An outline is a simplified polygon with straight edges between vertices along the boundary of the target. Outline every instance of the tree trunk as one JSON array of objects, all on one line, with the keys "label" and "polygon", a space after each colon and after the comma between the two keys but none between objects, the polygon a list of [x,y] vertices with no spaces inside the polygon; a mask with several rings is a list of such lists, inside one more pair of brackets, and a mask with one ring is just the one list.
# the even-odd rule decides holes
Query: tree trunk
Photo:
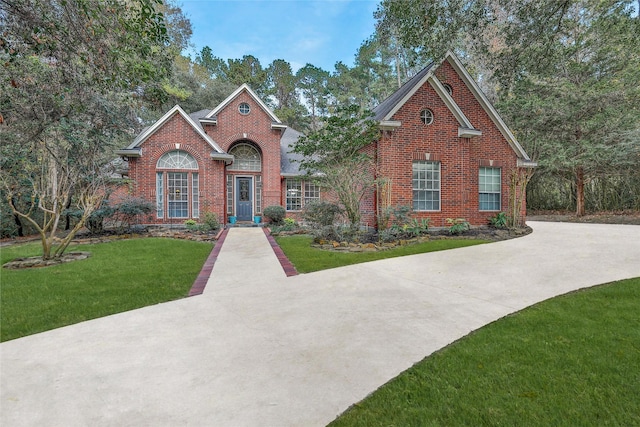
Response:
[{"label": "tree trunk", "polygon": [[[22,221],[20,220],[20,216],[14,212],[13,217],[14,215],[14,221],[16,225],[19,237],[24,237],[24,231]],[[16,199],[12,197],[12,205],[16,206]]]},{"label": "tree trunk", "polygon": [[584,192],[585,182],[584,170],[581,166],[576,169],[576,182],[575,180],[576,188],[576,216],[580,217],[585,215],[585,196]]}]

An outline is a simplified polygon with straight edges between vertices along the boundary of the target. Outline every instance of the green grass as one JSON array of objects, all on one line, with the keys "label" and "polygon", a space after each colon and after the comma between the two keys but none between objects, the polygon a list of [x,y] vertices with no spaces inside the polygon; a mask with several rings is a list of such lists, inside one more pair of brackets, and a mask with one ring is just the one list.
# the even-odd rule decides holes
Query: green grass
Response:
[{"label": "green grass", "polygon": [[585,426],[640,426],[640,277],[575,292],[543,302],[488,325],[423,360],[382,387],[339,417],[331,426]]},{"label": "green grass", "polygon": [[276,241],[290,261],[299,273],[306,273],[355,264],[389,258],[450,249],[475,245],[489,242],[482,240],[469,240],[457,239],[428,241],[424,243],[408,245],[377,252],[360,252],[356,253],[327,251],[311,247],[312,237],[305,235],[294,235],[292,236],[281,236],[275,237]]},{"label": "green grass", "polygon": [[[212,248],[211,244],[198,242],[152,238],[144,238],[70,247],[69,251],[91,251],[91,258],[51,267],[17,270],[1,269],[0,310],[0,340],[4,341],[96,318],[187,296],[188,292]],[[3,264],[15,258],[39,255],[41,248],[38,244],[25,244],[2,248],[0,259]]]}]

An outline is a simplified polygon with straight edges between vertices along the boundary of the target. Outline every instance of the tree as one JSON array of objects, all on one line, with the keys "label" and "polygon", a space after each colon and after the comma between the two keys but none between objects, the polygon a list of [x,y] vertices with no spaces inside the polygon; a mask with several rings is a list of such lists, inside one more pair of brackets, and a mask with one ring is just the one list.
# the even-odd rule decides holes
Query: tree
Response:
[{"label": "tree", "polygon": [[328,83],[330,74],[326,71],[311,64],[307,64],[296,72],[297,86],[301,93],[305,101],[310,112],[310,126],[313,131],[319,130],[320,117],[324,116],[327,112],[329,92],[328,87]]},{"label": "tree", "polygon": [[322,184],[333,192],[344,210],[352,228],[358,228],[361,216],[360,211],[360,204],[363,198],[372,188],[374,184],[374,161],[366,151],[366,147],[378,139],[379,135],[378,123],[373,119],[370,111],[361,109],[357,106],[340,107],[334,115],[323,119],[324,125],[320,129],[300,138],[293,146],[293,152],[304,155],[300,162],[301,168],[311,175],[319,177]]},{"label": "tree", "polygon": [[498,74],[511,95],[499,104],[517,128],[524,129],[521,139],[539,159],[541,173],[553,175],[569,181],[574,189],[575,208],[578,216],[586,214],[585,189],[593,180],[617,178],[626,172],[640,167],[638,136],[640,131],[640,49],[637,44],[640,33],[640,21],[632,16],[629,2],[568,1],[521,2],[516,10],[508,10],[509,24],[503,28],[508,47],[498,52],[497,59],[501,65]]},{"label": "tree", "polygon": [[293,73],[289,63],[281,59],[276,59],[266,68],[267,78],[267,88],[265,92],[268,97],[267,100],[274,109],[275,114],[286,124],[300,131],[306,131],[308,127],[308,122],[307,118],[308,112],[305,107],[301,104],[296,89],[297,78]]},{"label": "tree", "polygon": [[[121,144],[120,138],[131,138],[138,124],[132,112],[146,81],[159,81],[168,73],[169,59],[163,49],[168,40],[163,15],[155,8],[160,4],[155,0],[142,0],[126,2],[115,0],[1,0],[0,5],[0,56],[4,65],[0,68],[0,79],[5,90],[0,93],[2,155],[0,181],[6,201],[16,216],[31,223],[40,234],[43,247],[43,258],[60,257],[78,230],[101,202],[114,144]],[[85,214],[57,248],[53,246],[61,216],[68,207],[82,208]],[[35,211],[42,213],[36,221]],[[15,200],[28,200],[24,205]]]}]

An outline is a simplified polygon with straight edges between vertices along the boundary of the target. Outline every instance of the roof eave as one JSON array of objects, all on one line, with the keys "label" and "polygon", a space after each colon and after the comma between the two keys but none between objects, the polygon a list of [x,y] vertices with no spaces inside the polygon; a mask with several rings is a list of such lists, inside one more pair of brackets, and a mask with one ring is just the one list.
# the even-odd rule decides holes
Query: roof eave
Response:
[{"label": "roof eave", "polygon": [[399,121],[383,120],[379,122],[379,127],[384,130],[392,130],[400,127],[401,126],[401,122]]},{"label": "roof eave", "polygon": [[141,147],[131,149],[129,148],[126,149],[116,150],[116,154],[122,157],[133,158],[137,158],[141,157],[142,153],[142,151]]},{"label": "roof eave", "polygon": [[471,138],[482,135],[482,131],[478,129],[459,127],[458,130],[458,137],[465,138]]}]

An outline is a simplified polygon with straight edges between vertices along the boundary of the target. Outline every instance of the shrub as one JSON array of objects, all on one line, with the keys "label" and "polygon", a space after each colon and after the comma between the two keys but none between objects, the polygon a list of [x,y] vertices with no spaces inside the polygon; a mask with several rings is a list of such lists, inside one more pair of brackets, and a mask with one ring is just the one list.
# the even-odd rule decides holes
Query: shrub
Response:
[{"label": "shrub", "polygon": [[508,223],[508,218],[505,212],[499,212],[494,216],[489,218],[489,224],[493,227],[503,229],[501,228],[506,228]]},{"label": "shrub", "polygon": [[263,211],[263,215],[269,219],[273,224],[278,225],[282,224],[286,214],[285,207],[276,205],[266,207]]},{"label": "shrub", "polygon": [[445,221],[450,225],[449,230],[450,234],[454,234],[456,235],[461,233],[470,229],[470,223],[466,219],[462,218],[453,219],[449,218]]},{"label": "shrub", "polygon": [[409,239],[423,235],[428,233],[428,230],[430,221],[427,217],[423,219],[412,219],[406,224],[402,225],[396,224],[392,225],[389,229],[383,230],[379,233],[379,241],[388,242],[404,239]]},{"label": "shrub", "polygon": [[[104,232],[104,220],[114,215],[116,208],[109,205],[108,200],[103,200],[100,206],[86,219],[85,227],[93,234],[99,234]],[[84,210],[68,210],[67,215],[77,220],[81,218],[83,214]]]},{"label": "shrub", "polygon": [[149,215],[156,210],[155,204],[142,198],[128,197],[130,198],[123,199],[121,202],[114,206],[115,210],[115,214],[113,216],[120,224],[120,231],[126,230],[126,229],[131,227],[131,225],[138,221],[140,215]]},{"label": "shrub", "polygon": [[329,226],[334,224],[338,216],[342,214],[342,209],[336,204],[325,201],[317,201],[306,205],[303,211],[303,219],[311,225],[317,227],[322,227]]},{"label": "shrub", "polygon": [[212,212],[206,211],[202,214],[201,220],[201,224],[200,226],[202,231],[209,231],[216,230],[220,228],[220,223],[218,218],[216,214]]},{"label": "shrub", "polygon": [[197,231],[198,229],[198,224],[195,220],[191,219],[189,219],[185,221],[184,224],[188,230],[193,231]]}]

